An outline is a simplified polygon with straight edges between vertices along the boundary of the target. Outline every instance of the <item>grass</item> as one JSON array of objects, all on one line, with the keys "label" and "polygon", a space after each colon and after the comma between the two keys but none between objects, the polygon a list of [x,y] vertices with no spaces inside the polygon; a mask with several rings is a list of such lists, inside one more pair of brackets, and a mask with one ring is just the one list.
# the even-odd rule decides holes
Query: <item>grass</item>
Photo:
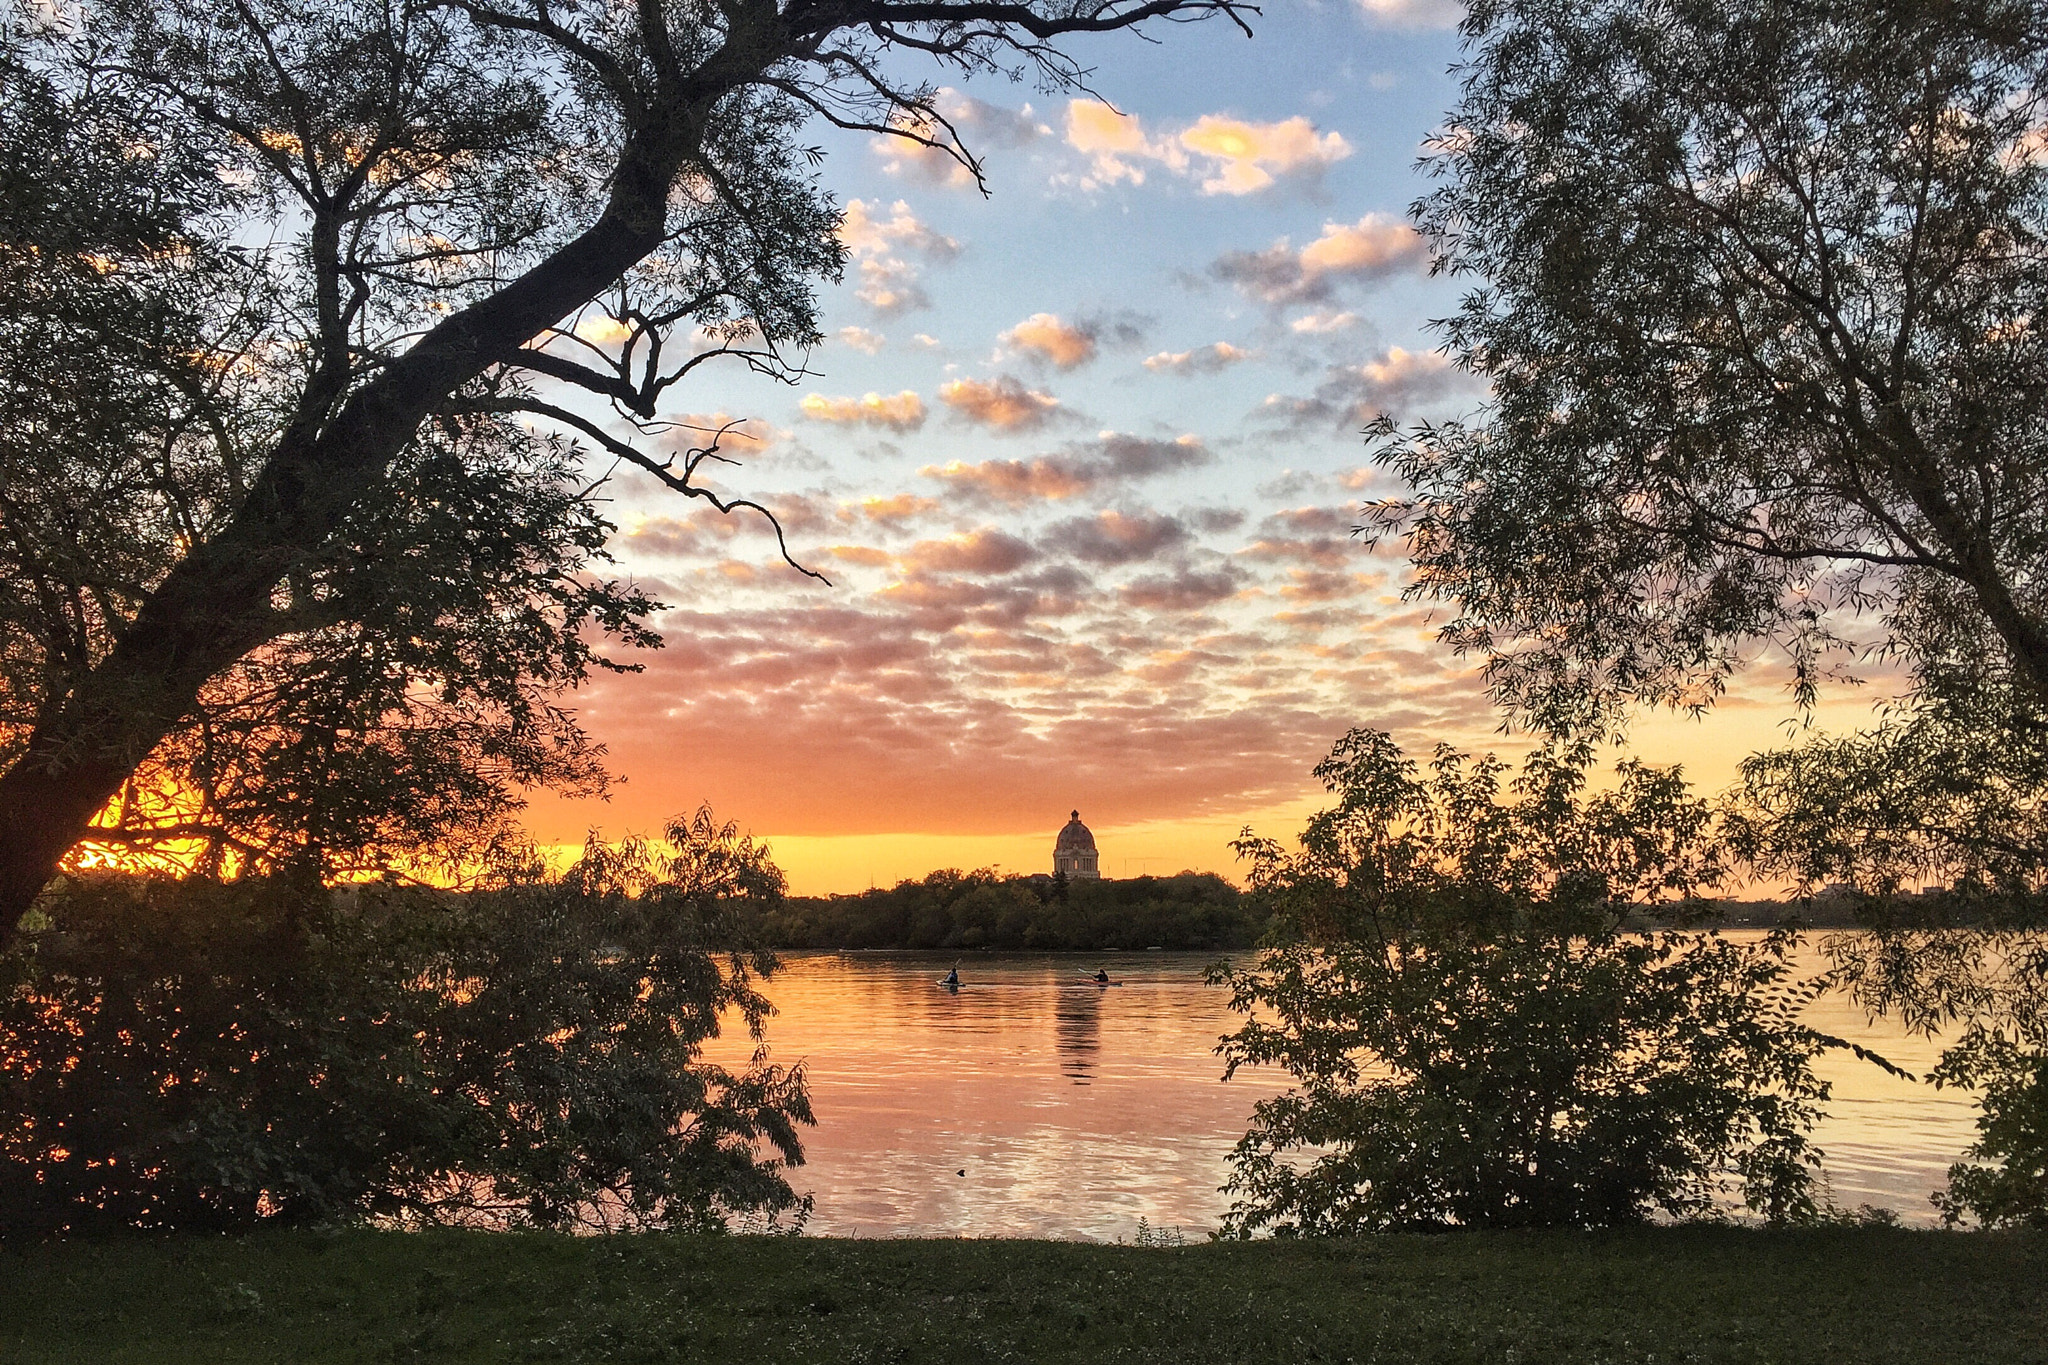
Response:
[{"label": "grass", "polygon": [[1678,1227],[1605,1234],[1556,1232],[1146,1248],[1021,1241],[888,1241],[660,1236],[597,1238],[470,1233],[270,1232],[238,1238],[161,1238],[0,1250],[0,1361],[240,1365],[246,1362],[890,1362],[1231,1361],[1484,1362],[1823,1362],[2048,1363],[2048,1238],[1853,1228],[1784,1232]]}]

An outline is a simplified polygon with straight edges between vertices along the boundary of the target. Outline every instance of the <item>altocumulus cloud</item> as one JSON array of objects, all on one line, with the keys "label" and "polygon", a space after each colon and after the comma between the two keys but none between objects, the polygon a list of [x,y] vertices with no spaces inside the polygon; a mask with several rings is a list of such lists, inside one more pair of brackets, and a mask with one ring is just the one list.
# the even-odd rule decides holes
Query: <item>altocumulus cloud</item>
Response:
[{"label": "altocumulus cloud", "polygon": [[1026,431],[1041,428],[1060,411],[1060,401],[1049,393],[1030,389],[1012,376],[1000,375],[991,380],[960,379],[944,384],[939,391],[940,398],[967,420],[1003,431]]},{"label": "altocumulus cloud", "polygon": [[944,466],[925,466],[919,473],[943,482],[950,490],[974,500],[1018,506],[1034,501],[1060,500],[1109,485],[1121,484],[1207,463],[1212,456],[1200,439],[1190,434],[1169,440],[1106,431],[1089,443],[1071,445],[1059,452],[1025,460],[995,460],[972,463],[953,461]]},{"label": "altocumulus cloud", "polygon": [[1190,529],[1176,517],[1143,512],[1131,513],[1107,509],[1092,518],[1072,518],[1049,526],[1042,540],[1046,547],[1098,565],[1113,566],[1157,558],[1165,551],[1184,547],[1191,539]]},{"label": "altocumulus cloud", "polygon": [[1125,584],[1118,592],[1119,599],[1127,606],[1153,611],[1179,612],[1202,609],[1235,596],[1245,584],[1246,576],[1232,566],[1223,565],[1207,570],[1182,565],[1167,573],[1141,576]]},{"label": "altocumulus cloud", "polygon": [[1097,352],[1097,337],[1094,328],[1065,323],[1055,314],[1040,312],[1022,321],[1001,336],[1000,341],[1011,348],[1040,355],[1062,370],[1070,370],[1094,358]]},{"label": "altocumulus cloud", "polygon": [[966,534],[918,542],[900,557],[905,566],[915,571],[999,575],[1013,573],[1038,557],[1038,551],[1028,543],[996,528],[983,528]]},{"label": "altocumulus cloud", "polygon": [[1211,274],[1252,297],[1276,306],[1326,302],[1334,296],[1337,282],[1347,280],[1373,281],[1404,273],[1420,273],[1428,264],[1428,250],[1421,236],[1405,221],[1371,212],[1352,224],[1327,223],[1318,238],[1297,250],[1284,236],[1264,250],[1228,252],[1211,265]]},{"label": "altocumulus cloud", "polygon": [[1466,6],[1459,0],[1357,0],[1358,7],[1369,20],[1383,26],[1408,30],[1444,29],[1455,28],[1465,16]]},{"label": "altocumulus cloud", "polygon": [[861,283],[855,295],[880,314],[893,314],[927,306],[930,300],[921,287],[919,267],[907,258],[914,256],[928,262],[951,260],[961,249],[957,240],[937,232],[917,218],[905,201],[897,200],[884,214],[877,206],[857,198],[848,202],[837,234],[856,263]]},{"label": "altocumulus cloud", "polygon": [[878,136],[869,145],[883,160],[884,173],[951,188],[968,188],[975,183],[974,176],[962,160],[941,146],[956,135],[968,150],[978,155],[989,148],[1018,149],[1051,132],[1028,103],[1017,111],[994,105],[949,87],[941,87],[934,96],[933,106],[940,119],[908,120],[897,124],[924,141],[897,136]]},{"label": "altocumulus cloud", "polygon": [[1162,351],[1147,358],[1142,364],[1153,372],[1189,376],[1218,373],[1232,365],[1251,358],[1252,352],[1222,341],[1178,353]]},{"label": "altocumulus cloud", "polygon": [[914,430],[922,425],[927,415],[924,403],[916,391],[904,390],[892,396],[871,392],[859,398],[830,396],[813,393],[801,400],[800,409],[809,420],[839,424],[864,424],[884,427],[900,432]]},{"label": "altocumulus cloud", "polygon": [[1311,396],[1273,395],[1264,400],[1260,412],[1291,430],[1307,432],[1333,427],[1356,427],[1387,414],[1401,419],[1414,410],[1456,399],[1475,396],[1482,391],[1481,382],[1437,351],[1411,352],[1397,345],[1358,366],[1333,366]]},{"label": "altocumulus cloud", "polygon": [[843,344],[871,355],[879,353],[886,343],[886,336],[857,325],[849,325],[840,328],[837,333]]},{"label": "altocumulus cloud", "polygon": [[1089,169],[1077,182],[1085,189],[1097,189],[1123,182],[1143,184],[1148,164],[1178,175],[1200,176],[1202,192],[1213,195],[1245,195],[1271,187],[1282,179],[1310,185],[1330,166],[1352,154],[1351,146],[1338,132],[1319,133],[1307,119],[1299,116],[1264,124],[1210,113],[1176,132],[1148,133],[1139,116],[1124,114],[1097,100],[1077,99],[1069,102],[1065,127],[1066,144],[1089,158]]}]

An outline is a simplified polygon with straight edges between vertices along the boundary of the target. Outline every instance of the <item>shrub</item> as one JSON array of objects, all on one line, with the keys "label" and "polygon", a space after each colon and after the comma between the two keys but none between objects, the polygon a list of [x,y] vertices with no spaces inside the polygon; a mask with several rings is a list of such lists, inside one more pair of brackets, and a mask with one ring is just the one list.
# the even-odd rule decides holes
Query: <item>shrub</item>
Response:
[{"label": "shrub", "polygon": [[1254,1126],[1234,1150],[1229,1231],[1320,1234],[1437,1226],[1604,1225],[1711,1214],[1733,1183],[1747,1206],[1776,1221],[1813,1215],[1809,1129],[1827,1092],[1809,1062],[1830,1040],[1794,1023],[1792,1010],[1818,988],[1790,979],[1788,933],[1746,947],[1709,934],[1623,932],[1632,906],[1689,897],[1720,874],[1709,810],[1689,795],[1678,773],[1624,763],[1612,792],[1585,796],[1586,749],[1540,750],[1502,793],[1505,766],[1440,748],[1426,777],[1381,733],[1353,730],[1315,771],[1339,803],[1310,821],[1297,853],[1247,834],[1236,846],[1252,865],[1252,898],[1274,917],[1274,935],[1254,966],[1215,969],[1248,1022],[1220,1048],[1229,1066],[1280,1065],[1296,1080],[1293,1089],[1256,1107]]},{"label": "shrub", "polygon": [[757,1036],[771,1007],[755,986],[776,964],[739,938],[732,906],[778,897],[782,880],[761,850],[703,812],[670,828],[671,849],[592,847],[566,878],[466,896],[379,885],[333,895],[264,882],[218,883],[110,876],[72,882],[48,908],[48,926],[7,963],[12,985],[0,1002],[0,1225],[13,1233],[140,1227],[228,1229],[259,1221],[375,1218],[400,1223],[721,1227],[731,1213],[803,1210],[783,1171],[803,1158],[796,1126],[813,1121],[801,1071],[754,1062],[734,1071],[700,1055],[730,1010]]}]

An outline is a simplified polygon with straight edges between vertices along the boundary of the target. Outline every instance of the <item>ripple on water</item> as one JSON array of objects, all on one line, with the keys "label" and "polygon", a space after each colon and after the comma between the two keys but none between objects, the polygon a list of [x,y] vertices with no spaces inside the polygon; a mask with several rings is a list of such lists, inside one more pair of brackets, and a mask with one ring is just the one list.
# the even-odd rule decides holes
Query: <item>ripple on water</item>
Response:
[{"label": "ripple on water", "polygon": [[[1224,992],[1202,984],[1211,955],[1150,953],[1088,957],[1088,970],[1104,964],[1125,985],[1106,989],[1078,981],[1075,956],[989,954],[960,959],[964,989],[937,989],[951,954],[791,952],[768,990],[778,1009],[767,1030],[776,1061],[806,1061],[819,1125],[804,1136],[809,1159],[793,1182],[818,1197],[811,1230],[828,1235],[959,1235],[1129,1239],[1139,1218],[1199,1235],[1215,1225],[1226,1205],[1227,1154],[1248,1124],[1253,1103],[1281,1089],[1280,1078],[1253,1070],[1224,1085],[1214,1045],[1237,1025]],[[1837,1052],[1819,1066],[1835,1093],[1814,1140],[1824,1149],[1832,1197],[1847,1208],[1872,1203],[1918,1223],[1932,1220],[1928,1197],[1975,1133],[1969,1095],[1899,1080]],[[1853,1004],[1829,998],[1811,1013],[1816,1026],[1872,1048],[1917,1074],[1932,1066],[1938,1046],[1867,1022]],[[722,1060],[743,1060],[746,1042],[728,1038],[717,1047]]]}]

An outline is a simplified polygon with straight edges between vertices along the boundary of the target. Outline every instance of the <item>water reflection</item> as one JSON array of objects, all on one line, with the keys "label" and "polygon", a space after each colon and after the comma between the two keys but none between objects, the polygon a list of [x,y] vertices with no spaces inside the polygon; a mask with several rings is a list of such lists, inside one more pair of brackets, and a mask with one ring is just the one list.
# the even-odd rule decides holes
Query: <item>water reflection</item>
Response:
[{"label": "water reflection", "polygon": [[1075,1085],[1089,1085],[1098,1048],[1103,998],[1109,990],[1087,983],[1068,985],[1059,991],[1055,1020],[1056,1042],[1062,1074],[1072,1078]]},{"label": "water reflection", "polygon": [[[1106,960],[1120,987],[1100,989],[1078,981],[1076,960],[1048,955],[978,955],[962,960],[959,992],[938,987],[953,959],[917,953],[793,954],[768,989],[779,1010],[767,1035],[777,1061],[807,1061],[819,1126],[805,1135],[810,1161],[793,1174],[795,1186],[818,1196],[812,1230],[829,1235],[988,1235],[1129,1238],[1139,1218],[1197,1233],[1214,1226],[1223,1209],[1228,1152],[1248,1126],[1252,1104],[1282,1088],[1282,1077],[1252,1070],[1223,1085],[1214,1045],[1237,1025],[1224,992],[1202,985],[1206,955],[1153,953]],[[1929,1221],[1928,1196],[1973,1135],[1970,1097],[1898,1080],[1841,1054],[1830,1054],[1819,1069],[1835,1086],[1828,1117],[1816,1133],[1835,1200],[1896,1209],[1911,1222]],[[1930,1068],[1938,1047],[1867,1025],[1850,1002],[1834,997],[1815,1007],[1812,1023],[1875,1048],[1917,1074]],[[745,1040],[727,1038],[721,1055],[744,1058]]]}]

